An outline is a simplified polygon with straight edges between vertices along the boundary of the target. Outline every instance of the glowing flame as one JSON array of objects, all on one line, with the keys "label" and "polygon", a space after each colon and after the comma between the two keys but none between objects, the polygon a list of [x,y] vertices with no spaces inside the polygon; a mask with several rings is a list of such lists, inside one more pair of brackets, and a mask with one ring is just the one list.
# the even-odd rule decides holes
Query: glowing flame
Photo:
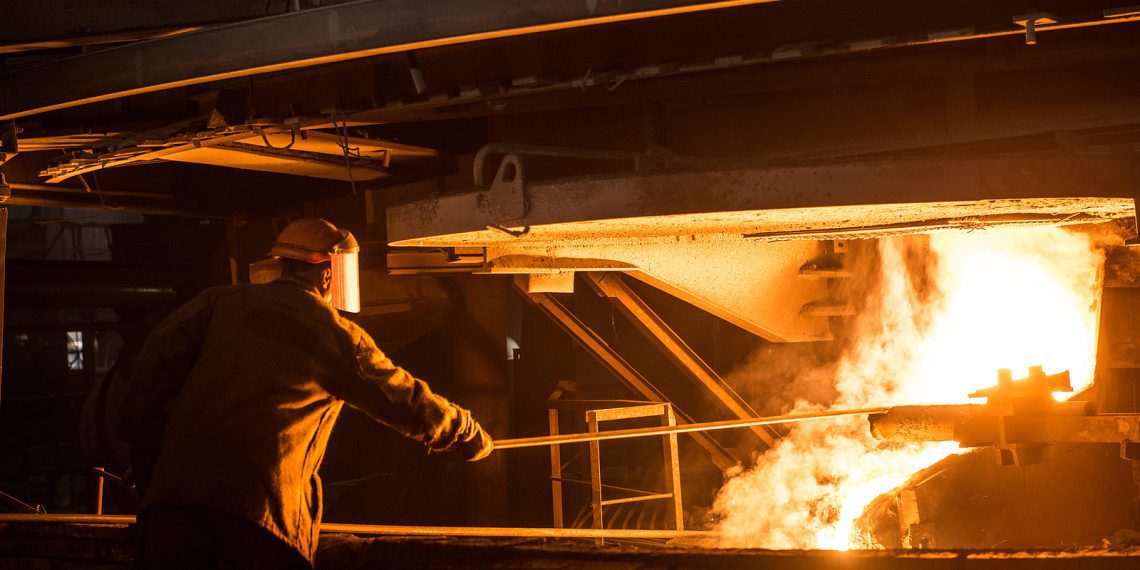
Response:
[{"label": "glowing flame", "polygon": [[[1087,236],[1050,226],[969,233],[939,233],[929,236],[929,253],[915,266],[918,238],[893,238],[879,241],[879,285],[853,326],[855,342],[846,351],[834,373],[837,398],[829,406],[836,409],[884,405],[966,403],[969,392],[995,384],[997,368],[1012,368],[1015,378],[1026,375],[1026,367],[1040,363],[1048,374],[1068,369],[1076,392],[1091,383],[1095,359],[1101,255]],[[849,549],[877,547],[853,526],[872,499],[901,485],[914,473],[958,451],[955,443],[917,444],[887,444],[871,438],[864,418],[798,424],[778,445],[759,458],[755,467],[730,479],[717,496],[714,510],[722,517],[718,527],[726,547]],[[797,412],[814,408],[800,401]]]}]

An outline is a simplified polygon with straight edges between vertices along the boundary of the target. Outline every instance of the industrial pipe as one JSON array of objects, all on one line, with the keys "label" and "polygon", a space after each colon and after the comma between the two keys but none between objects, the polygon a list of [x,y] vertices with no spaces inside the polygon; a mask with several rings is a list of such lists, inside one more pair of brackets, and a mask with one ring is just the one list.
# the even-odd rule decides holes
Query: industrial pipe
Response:
[{"label": "industrial pipe", "polygon": [[987,406],[980,404],[956,405],[899,406],[880,413],[870,415],[868,419],[871,433],[878,440],[921,442],[954,441],[956,432],[967,418],[974,418],[985,414]]},{"label": "industrial pipe", "polygon": [[[1047,414],[1007,414],[995,406],[979,404],[915,406],[898,406],[869,416],[871,434],[878,440],[913,442],[957,441],[965,444],[994,443],[1001,439],[1003,430],[1006,438],[1015,438],[1022,442],[1069,442],[1120,441],[1120,434],[1128,433],[1128,418],[1124,420],[1125,428],[1116,428],[1116,419],[1105,416],[1094,417],[1096,405],[1088,401],[1069,401],[1051,405]],[[1004,423],[1004,428],[997,422],[1000,417]]]}]

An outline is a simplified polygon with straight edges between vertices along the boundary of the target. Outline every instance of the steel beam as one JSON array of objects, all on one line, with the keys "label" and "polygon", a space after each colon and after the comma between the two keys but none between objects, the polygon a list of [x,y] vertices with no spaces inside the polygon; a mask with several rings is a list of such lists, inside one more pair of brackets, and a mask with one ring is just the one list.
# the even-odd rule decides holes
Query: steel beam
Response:
[{"label": "steel beam", "polygon": [[[901,62],[893,54],[888,78],[878,66],[869,71],[866,60],[860,61],[859,74],[836,74],[833,69],[810,69],[788,63],[803,60],[828,61],[823,65],[848,67],[852,65],[842,57],[905,48],[977,41],[1021,34],[1024,30],[1007,21],[983,33],[974,27],[948,27],[948,20],[934,16],[937,27],[920,27],[903,37],[870,35],[845,42],[836,40],[825,31],[808,49],[796,49],[796,43],[780,45],[770,52],[748,52],[712,59],[699,59],[676,65],[672,62],[645,60],[635,67],[608,70],[605,74],[548,78],[551,82],[528,83],[522,79],[506,90],[479,90],[418,100],[390,99],[382,106],[349,115],[350,120],[381,123],[421,120],[446,108],[449,117],[468,117],[495,114],[499,105],[472,104],[494,100],[508,101],[511,114],[584,106],[627,104],[649,97],[655,99],[676,97],[681,92],[692,93],[694,81],[701,97],[754,94],[758,91],[801,91],[805,83],[815,87],[822,81],[834,81],[836,75],[844,75],[862,86],[869,77],[892,82],[901,68],[908,79],[945,77],[948,70],[963,71],[963,66],[969,66],[969,73],[983,73],[1000,65],[1002,71],[1009,71],[1009,61],[988,60],[984,65],[972,64],[959,54],[945,65],[930,61],[930,50],[921,51],[922,62]],[[1017,54],[1017,68],[1039,67],[1045,59],[1050,66],[1080,65],[1070,61],[1083,51],[1062,45],[1058,35],[1047,43]],[[1065,23],[1051,28],[1057,30],[1133,23],[1140,20],[1140,14],[1107,17],[1087,13],[1066,15]],[[757,67],[779,62],[779,77],[771,77],[773,65],[763,73],[739,74],[739,69]],[[591,90],[587,88],[613,85],[615,76],[623,78],[623,88],[615,92],[605,89]],[[682,82],[664,86],[659,82],[645,80],[691,76]],[[711,83],[721,83],[711,92],[709,74],[720,72],[728,77],[712,78]],[[901,146],[916,146],[914,136],[904,136]],[[1042,130],[1041,119],[1035,119],[1035,129]],[[1048,134],[1060,130],[1049,124]]]},{"label": "steel beam", "polygon": [[[587,281],[599,294],[610,299],[666,357],[699,386],[705,389],[737,418],[743,419],[757,416],[756,411],[735,392],[666,322],[625,283],[617,273],[585,273]],[[780,435],[769,426],[752,426],[751,431],[769,447],[774,446]]]},{"label": "steel beam", "polygon": [[[519,288],[519,293],[549,316],[584,349],[631,390],[648,400],[654,402],[670,402],[663,394],[629,364],[606,342],[552,295],[544,293],[527,293]],[[734,457],[718,443],[706,434],[694,432],[693,437],[710,455],[714,463],[723,470],[730,469],[742,462],[743,458]],[[685,424],[694,422],[674,405],[679,423]]]},{"label": "steel beam", "polygon": [[530,229],[516,236],[496,229],[493,198],[487,191],[442,195],[388,209],[388,235],[393,245],[432,247],[503,243],[520,244],[546,244],[601,237],[668,237],[723,233],[763,236],[766,240],[793,237],[805,230],[854,229],[892,224],[920,224],[929,220],[974,219],[978,226],[985,226],[987,217],[1032,214],[1088,214],[1107,218],[1133,215],[1132,200],[1137,187],[1135,161],[1103,158],[1040,156],[1031,157],[968,159],[921,159],[853,162],[799,166],[734,163],[719,169],[637,175],[625,173],[528,183],[526,187],[528,210],[524,216],[510,222],[510,230]]},{"label": "steel beam", "polygon": [[69,0],[38,0],[34,2],[6,2],[4,8],[4,20],[0,20],[0,36],[6,44],[50,44],[41,49],[83,45],[90,45],[95,42],[116,42],[131,41],[164,35],[189,27],[197,28],[262,17],[287,10],[288,2],[273,2],[267,5],[266,0],[236,0],[188,2],[181,0],[156,0],[92,3]]},{"label": "steel beam", "polygon": [[4,268],[7,279],[6,301],[12,306],[27,308],[141,307],[145,308],[160,307],[177,300],[176,286],[194,273],[191,267],[177,266],[160,269],[151,266],[100,262],[11,260]]},{"label": "steel beam", "polygon": [[99,101],[222,80],[338,62],[398,52],[581,27],[770,2],[775,0],[628,0],[621,2],[486,0],[476,3],[465,0],[375,0],[347,3],[218,26],[164,38],[107,49],[43,65],[21,69],[0,77],[0,120],[18,118]]},{"label": "steel beam", "polygon": [[14,43],[0,44],[0,54],[7,54],[31,51],[95,46],[155,39],[194,31],[202,28],[202,26],[182,26],[164,29],[154,30],[131,31],[73,37],[31,40]]},{"label": "steel beam", "polygon": [[150,215],[222,220],[229,217],[219,213],[210,213],[179,209],[171,207],[131,202],[108,203],[89,201],[59,199],[37,195],[40,191],[33,191],[12,196],[6,200],[5,204],[12,206],[33,206],[90,210],[101,210],[119,212],[126,212]]},{"label": "steel beam", "polygon": [[56,185],[19,183],[14,182],[9,184],[11,191],[26,191],[25,197],[37,192],[41,192],[49,194],[77,194],[92,197],[105,196],[160,200],[172,200],[176,197],[170,194],[123,190],[108,190],[102,189],[96,190]]}]

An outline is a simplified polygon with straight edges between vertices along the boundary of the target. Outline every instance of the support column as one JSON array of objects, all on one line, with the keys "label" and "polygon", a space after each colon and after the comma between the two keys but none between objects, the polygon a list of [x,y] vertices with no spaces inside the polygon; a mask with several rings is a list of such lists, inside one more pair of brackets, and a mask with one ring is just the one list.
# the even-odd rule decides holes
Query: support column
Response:
[{"label": "support column", "polygon": [[6,252],[8,212],[6,208],[0,206],[0,387],[2,387],[3,337],[4,323],[5,288],[6,268]]},{"label": "support column", "polygon": [[[490,276],[467,276],[458,278],[463,297],[463,305],[457,316],[454,329],[454,357],[456,394],[454,400],[472,411],[475,417],[494,438],[506,437],[509,432],[510,412],[507,342],[507,312],[506,301],[509,283],[501,278]],[[463,506],[466,524],[480,526],[508,526],[507,454],[493,454],[482,461],[464,466],[465,502]]]},{"label": "support column", "polygon": [[[538,309],[517,295],[509,294],[508,303],[516,303],[521,325],[518,335],[519,357],[515,362],[512,391],[511,436],[537,435],[559,430],[555,422],[557,411],[549,408],[548,400],[561,382],[573,379],[575,355],[573,345],[562,330]],[[524,450],[509,453],[510,468],[510,513],[512,525],[534,527],[559,526],[561,499],[553,496],[564,485],[554,479],[549,486],[543,484],[555,471],[553,461],[561,465],[561,450]],[[575,496],[575,489],[565,486],[567,499]],[[571,457],[571,448],[566,448],[567,458]]]},{"label": "support column", "polygon": [[[1135,247],[1116,247],[1107,249],[1101,300],[1096,369],[1094,384],[1098,413],[1140,413],[1140,281],[1133,273],[1118,269],[1132,267],[1140,260],[1140,251]],[[1131,461],[1133,492],[1133,524],[1140,529],[1140,461]]]},{"label": "support column", "polygon": [[240,228],[247,222],[243,216],[238,216],[231,219],[227,224],[227,254],[229,265],[229,272],[232,285],[243,282],[249,282],[249,269],[248,265],[244,260],[241,254],[241,235]]}]

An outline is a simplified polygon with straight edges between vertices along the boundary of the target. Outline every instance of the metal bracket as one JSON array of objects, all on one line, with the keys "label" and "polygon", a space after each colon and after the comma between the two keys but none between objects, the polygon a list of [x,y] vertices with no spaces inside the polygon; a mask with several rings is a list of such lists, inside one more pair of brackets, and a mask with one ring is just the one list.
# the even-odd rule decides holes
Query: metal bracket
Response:
[{"label": "metal bracket", "polygon": [[1120,455],[1122,459],[1124,459],[1136,462],[1140,462],[1140,443],[1132,441],[1128,439],[1123,439],[1120,444]]},{"label": "metal bracket", "polygon": [[497,221],[502,222],[523,218],[528,212],[529,208],[526,195],[526,183],[524,167],[522,157],[517,154],[509,154],[504,157],[489,191],[492,214]]},{"label": "metal bracket", "polygon": [[476,154],[473,161],[473,181],[476,188],[487,188],[485,170],[488,157],[502,154],[504,158],[490,187],[492,212],[499,222],[523,218],[529,210],[525,195],[525,178],[522,167],[522,156],[534,156],[593,161],[628,162],[635,172],[654,172],[668,170],[679,164],[694,166],[707,163],[705,159],[690,157],[678,157],[666,148],[652,147],[641,153],[636,152],[504,143],[490,143],[483,146]]},{"label": "metal bracket", "polygon": [[18,138],[17,136],[20,131],[13,120],[0,127],[0,166],[15,156],[18,152]]},{"label": "metal bracket", "polygon": [[1023,466],[1042,462],[1053,458],[1053,448],[1051,444],[1011,442],[1007,420],[1011,416],[1046,413],[1058,407],[1052,396],[1053,392],[1072,392],[1069,371],[1046,376],[1041,366],[1030,366],[1028,377],[1015,382],[1010,369],[998,369],[998,385],[989,388],[978,390],[970,394],[971,398],[986,397],[986,405],[998,409],[997,423],[999,440],[993,443],[999,464],[1004,466],[1015,465]]},{"label": "metal bracket", "polygon": [[1036,36],[1037,26],[1042,25],[1050,25],[1058,23],[1057,17],[1049,13],[1041,12],[1020,15],[1013,17],[1013,23],[1025,28],[1025,41],[1026,45],[1036,45],[1037,41]]}]

